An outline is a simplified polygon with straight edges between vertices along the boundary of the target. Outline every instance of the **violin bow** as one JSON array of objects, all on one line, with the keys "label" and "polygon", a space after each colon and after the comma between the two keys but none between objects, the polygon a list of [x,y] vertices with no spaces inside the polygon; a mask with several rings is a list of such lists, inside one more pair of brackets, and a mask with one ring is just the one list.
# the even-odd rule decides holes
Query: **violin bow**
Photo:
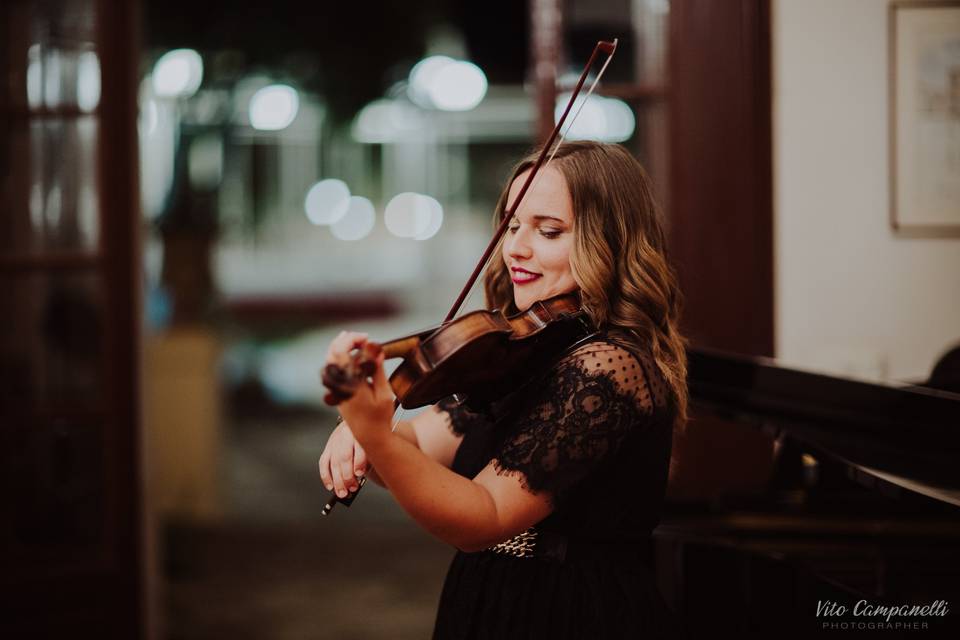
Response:
[{"label": "violin bow", "polygon": [[[513,203],[505,212],[501,223],[481,257],[467,282],[445,318],[444,323],[448,322],[454,318],[489,260],[492,253],[504,234],[519,205],[530,188],[541,168],[550,162],[596,87],[612,58],[617,47],[618,39],[611,41],[598,41],[581,74],[569,100],[560,118],[554,128]],[[579,106],[568,128],[554,147],[554,142],[561,130],[583,86],[593,64],[601,53],[605,53],[607,56],[599,72],[593,81],[586,96]]]},{"label": "violin bow", "polygon": [[[532,186],[541,168],[551,161],[602,77],[613,56],[618,44],[618,38],[611,41],[598,41],[585,65],[565,108],[513,203],[505,212],[502,221],[478,262],[473,272],[448,313],[443,322],[447,323],[455,317],[506,230],[512,218],[524,197]],[[577,99],[593,65],[601,54],[606,54],[606,58],[599,72],[592,82],[584,99],[580,104],[564,134],[561,132],[569,114]],[[367,478],[365,474],[358,482],[357,490],[342,498],[331,492],[321,514],[327,516],[338,502],[348,507],[356,497],[366,482]],[[399,400],[395,400],[395,410],[399,405]]]}]

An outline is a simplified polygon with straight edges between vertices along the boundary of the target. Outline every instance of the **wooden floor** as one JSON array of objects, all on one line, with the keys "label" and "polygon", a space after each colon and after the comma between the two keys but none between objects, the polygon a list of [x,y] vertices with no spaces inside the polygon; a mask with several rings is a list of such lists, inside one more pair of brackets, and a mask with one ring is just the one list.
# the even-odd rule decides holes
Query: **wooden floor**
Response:
[{"label": "wooden floor", "polygon": [[246,420],[230,429],[223,463],[225,518],[215,523],[166,522],[162,532],[162,636],[171,640],[207,640],[211,638],[293,640],[334,638],[338,640],[419,639],[429,638],[445,572],[454,550],[419,530],[382,489],[369,483],[349,510],[339,506],[328,518],[319,515],[325,494],[316,473],[316,460],[331,428],[314,418]]},{"label": "wooden floor", "polygon": [[[369,483],[349,510],[339,505],[329,517],[319,515],[326,494],[317,478],[317,462],[333,421],[303,415],[245,419],[229,426],[223,460],[224,518],[214,523],[167,522],[162,531],[163,638],[171,640],[205,640],[213,638],[281,640],[291,639],[394,640],[429,638],[446,569],[454,551],[421,531],[383,489]],[[858,599],[809,573],[809,569],[879,596],[902,589],[911,603],[946,598],[952,608],[960,599],[956,581],[960,564],[955,514],[910,516],[910,505],[865,492],[857,498],[817,506],[808,497],[798,518],[791,502],[777,512],[767,498],[760,506],[748,503],[665,513],[657,554],[670,580],[663,593],[688,624],[692,638],[713,638],[718,627],[744,637],[824,637],[831,634],[813,628],[817,600],[854,601]],[[955,615],[909,637],[959,637],[960,616]],[[887,517],[859,519],[855,507],[867,514],[871,508]],[[899,637],[898,631],[870,631],[869,637]],[[863,636],[853,631],[838,631],[846,639]]]}]

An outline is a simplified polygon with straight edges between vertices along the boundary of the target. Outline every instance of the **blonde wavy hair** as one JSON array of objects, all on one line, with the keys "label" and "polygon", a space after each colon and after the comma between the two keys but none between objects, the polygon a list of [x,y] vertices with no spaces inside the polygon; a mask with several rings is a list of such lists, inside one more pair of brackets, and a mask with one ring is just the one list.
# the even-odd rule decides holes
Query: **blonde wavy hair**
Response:
[{"label": "blonde wavy hair", "polygon": [[[682,300],[676,275],[666,258],[666,242],[650,179],[640,163],[623,146],[584,141],[562,143],[550,165],[564,176],[572,201],[574,216],[574,240],[570,256],[572,274],[579,287],[583,307],[598,329],[619,330],[625,340],[639,350],[649,349],[670,389],[677,409],[673,428],[682,430],[686,423],[688,403],[686,341],[678,329]],[[502,259],[494,258],[486,273],[484,282],[487,306],[511,314],[517,312],[510,275]],[[497,203],[493,223],[498,226],[505,214],[510,187],[515,179],[534,165],[539,154],[538,150],[522,160],[515,166]]]}]

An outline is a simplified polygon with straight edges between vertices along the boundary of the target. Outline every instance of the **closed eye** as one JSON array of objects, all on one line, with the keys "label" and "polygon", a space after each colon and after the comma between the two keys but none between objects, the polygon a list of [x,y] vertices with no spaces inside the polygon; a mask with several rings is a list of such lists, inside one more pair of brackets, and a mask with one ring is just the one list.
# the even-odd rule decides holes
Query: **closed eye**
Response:
[{"label": "closed eye", "polygon": [[[540,235],[548,239],[553,239],[558,237],[563,233],[563,229],[559,229],[554,227],[537,226],[537,230]],[[521,225],[515,218],[514,221],[507,227],[507,231],[512,234],[517,232]]]}]

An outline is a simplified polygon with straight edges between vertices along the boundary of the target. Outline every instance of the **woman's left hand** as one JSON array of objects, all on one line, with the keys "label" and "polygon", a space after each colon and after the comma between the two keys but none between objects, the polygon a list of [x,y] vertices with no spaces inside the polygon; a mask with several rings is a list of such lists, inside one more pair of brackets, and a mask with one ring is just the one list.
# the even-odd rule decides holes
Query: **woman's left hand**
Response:
[{"label": "woman's left hand", "polygon": [[[358,385],[354,394],[350,399],[340,402],[337,406],[342,417],[350,426],[355,438],[364,446],[374,439],[388,435],[391,430],[391,423],[394,413],[394,395],[385,374],[383,366],[384,354],[380,353],[375,363],[376,368],[372,377],[372,383],[365,380]],[[342,332],[331,342],[327,355],[326,363],[345,367],[350,359],[350,352],[354,349],[361,348],[369,341],[366,333]]]}]

